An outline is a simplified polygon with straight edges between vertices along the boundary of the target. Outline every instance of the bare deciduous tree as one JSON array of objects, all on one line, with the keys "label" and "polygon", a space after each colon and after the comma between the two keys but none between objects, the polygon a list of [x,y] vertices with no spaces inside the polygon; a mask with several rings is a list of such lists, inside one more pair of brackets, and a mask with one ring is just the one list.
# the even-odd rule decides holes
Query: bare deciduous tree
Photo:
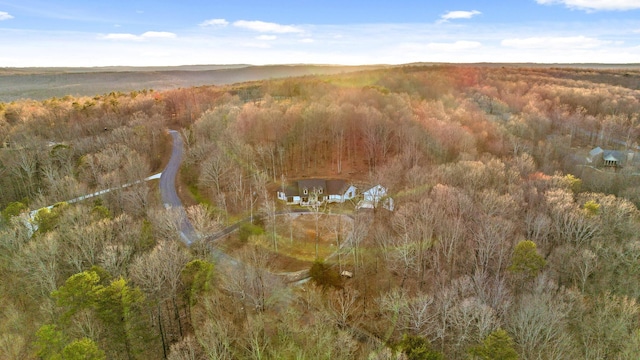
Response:
[{"label": "bare deciduous tree", "polygon": [[532,293],[526,294],[514,305],[509,314],[507,326],[524,359],[537,359],[541,358],[558,360],[575,357],[574,344],[568,328],[571,308],[570,297],[562,291],[558,292],[557,286],[550,282],[545,277],[541,277],[534,286]]},{"label": "bare deciduous tree", "polygon": [[149,218],[154,227],[154,230],[159,238],[164,240],[179,239],[182,228],[182,224],[184,220],[184,213],[180,210],[182,209],[170,208],[164,209],[154,209],[149,211]]},{"label": "bare deciduous tree", "polygon": [[596,217],[591,216],[577,206],[574,202],[572,194],[566,190],[558,189],[547,191],[546,196],[547,202],[550,206],[550,211],[552,219],[552,228],[554,232],[556,243],[561,244],[567,242],[572,243],[580,247],[588,245],[590,241],[600,233],[601,229],[600,223]]},{"label": "bare deciduous tree", "polygon": [[20,253],[15,259],[15,266],[23,273],[28,281],[26,285],[40,296],[49,299],[49,294],[57,289],[60,276],[60,245],[53,233],[46,233],[36,241],[32,241],[22,248]]},{"label": "bare deciduous tree", "polygon": [[212,359],[229,360],[236,358],[233,351],[232,346],[233,338],[229,333],[229,329],[224,322],[219,320],[221,318],[217,317],[209,319],[195,329],[199,343],[202,347],[204,352],[208,358]]},{"label": "bare deciduous tree", "polygon": [[265,250],[257,247],[249,247],[244,249],[241,255],[242,263],[236,265],[228,268],[227,271],[222,272],[224,280],[222,286],[228,291],[236,296],[238,296],[248,309],[252,309],[259,312],[263,312],[270,306],[276,303],[281,293],[283,286],[280,279],[269,272],[269,255]]},{"label": "bare deciduous tree", "polygon": [[186,210],[186,214],[194,229],[198,238],[202,238],[206,236],[219,230],[221,228],[219,219],[214,219],[211,215],[209,210],[202,203],[197,205],[189,206]]},{"label": "bare deciduous tree", "polygon": [[135,259],[131,267],[131,277],[150,298],[156,301],[157,314],[160,334],[165,352],[169,344],[166,344],[173,339],[167,339],[166,325],[163,321],[163,311],[161,305],[171,303],[173,318],[177,323],[179,335],[178,339],[181,339],[183,335],[183,326],[177,302],[178,292],[178,288],[181,282],[181,276],[182,270],[190,258],[184,249],[174,241],[163,241],[156,246],[150,253],[142,255]]},{"label": "bare deciduous tree", "polygon": [[328,298],[326,307],[336,323],[342,330],[352,326],[354,327],[358,327],[362,315],[358,298],[358,292],[351,288],[345,288],[338,290],[334,290],[333,293],[327,295]]},{"label": "bare deciduous tree", "polygon": [[202,162],[201,169],[201,184],[208,186],[214,185],[217,194],[220,194],[224,188],[221,186],[227,182],[227,175],[229,174],[232,164],[222,151],[219,148],[209,152],[209,156]]}]

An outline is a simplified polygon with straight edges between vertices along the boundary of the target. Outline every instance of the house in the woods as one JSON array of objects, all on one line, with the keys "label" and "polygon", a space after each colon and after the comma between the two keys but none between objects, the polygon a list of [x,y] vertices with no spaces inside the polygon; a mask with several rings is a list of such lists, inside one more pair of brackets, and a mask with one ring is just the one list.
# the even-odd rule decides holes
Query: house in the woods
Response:
[{"label": "house in the woods", "polygon": [[590,151],[588,155],[586,160],[588,165],[590,165],[598,167],[602,166],[607,167],[612,167],[616,168],[625,166],[627,163],[631,163],[634,159],[634,151],[629,151],[625,152],[614,150],[604,150],[600,147],[596,147]]},{"label": "house in the woods", "polygon": [[305,206],[313,206],[328,203],[341,203],[353,199],[356,195],[356,187],[347,183],[344,179],[304,179],[291,182],[280,189],[277,194],[278,199],[284,201],[288,204],[295,204]]},{"label": "house in the woods", "polygon": [[394,202],[392,198],[387,195],[387,189],[380,185],[376,185],[363,193],[363,199],[358,203],[357,208],[360,209],[372,209],[377,208],[380,206],[388,210],[393,211],[394,207]]}]

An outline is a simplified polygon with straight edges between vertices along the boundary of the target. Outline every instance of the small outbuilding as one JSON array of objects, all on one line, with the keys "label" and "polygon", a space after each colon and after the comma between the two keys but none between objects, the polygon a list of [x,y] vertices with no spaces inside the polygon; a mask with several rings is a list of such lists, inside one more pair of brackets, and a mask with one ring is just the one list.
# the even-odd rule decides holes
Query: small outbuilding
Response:
[{"label": "small outbuilding", "polygon": [[590,151],[586,159],[587,164],[598,167],[602,166],[609,167],[615,167],[615,168],[624,166],[628,162],[633,161],[634,156],[634,152],[630,151],[625,152],[621,151],[613,150],[607,150],[597,147]]},{"label": "small outbuilding", "polygon": [[387,189],[381,185],[376,185],[363,193],[363,199],[358,203],[357,208],[360,209],[372,209],[376,208],[381,205],[384,208],[392,212],[394,208],[394,202],[392,198],[387,195]]}]

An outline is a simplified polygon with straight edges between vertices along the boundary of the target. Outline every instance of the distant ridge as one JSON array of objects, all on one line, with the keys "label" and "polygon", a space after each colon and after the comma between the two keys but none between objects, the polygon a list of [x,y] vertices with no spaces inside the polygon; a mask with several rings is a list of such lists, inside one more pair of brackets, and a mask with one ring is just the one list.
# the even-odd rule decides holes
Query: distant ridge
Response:
[{"label": "distant ridge", "polygon": [[230,64],[226,65],[192,65],[170,66],[115,66],[93,67],[8,67],[0,68],[0,75],[21,75],[73,73],[90,73],[113,72],[144,72],[167,71],[203,71],[244,68],[254,66],[249,64]]},{"label": "distant ridge", "polygon": [[21,99],[43,100],[53,97],[62,97],[66,95],[79,96],[93,96],[113,92],[127,92],[144,89],[165,90],[207,85],[225,85],[243,82],[311,75],[327,75],[394,67],[427,66],[461,66],[575,69],[612,70],[621,70],[635,72],[640,71],[640,63],[622,64],[570,63],[443,63],[417,62],[397,65],[368,65],[356,66],[317,64],[254,65],[244,64],[165,66],[141,67],[130,66],[38,68],[0,68],[0,102],[9,102]]},{"label": "distant ridge", "polygon": [[43,100],[53,97],[62,97],[66,95],[79,96],[92,96],[116,91],[125,92],[144,89],[165,90],[176,88],[209,85],[224,85],[249,81],[310,75],[336,74],[387,67],[386,65],[351,66],[335,65],[272,65],[258,66],[238,64],[236,65],[197,65],[166,67],[119,67],[77,68],[0,68],[0,102],[9,102],[21,99]]},{"label": "distant ridge", "polygon": [[517,67],[540,68],[556,68],[579,69],[583,69],[587,68],[592,69],[609,69],[613,70],[618,69],[627,69],[640,70],[640,63],[626,63],[616,64],[594,63],[526,63],[528,62],[520,63],[506,63],[488,62],[466,63],[426,62],[415,62],[397,66],[471,66],[494,67]]}]

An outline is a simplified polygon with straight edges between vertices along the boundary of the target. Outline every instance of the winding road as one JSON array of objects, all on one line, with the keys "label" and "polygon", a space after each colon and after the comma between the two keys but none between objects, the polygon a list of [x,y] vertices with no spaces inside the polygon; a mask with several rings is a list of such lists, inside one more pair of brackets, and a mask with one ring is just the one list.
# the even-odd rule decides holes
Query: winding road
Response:
[{"label": "winding road", "polygon": [[171,157],[160,178],[160,190],[163,203],[166,207],[183,207],[176,191],[175,181],[182,158],[183,144],[182,139],[178,132],[174,130],[169,130],[173,143]]},{"label": "winding road", "polygon": [[181,201],[177,193],[176,179],[182,158],[183,146],[183,142],[179,133],[174,130],[168,130],[172,137],[173,143],[171,157],[160,177],[160,191],[163,204],[166,208],[176,209],[180,217],[180,234],[181,238],[186,245],[191,245],[196,238],[194,229],[187,217]]},{"label": "winding road", "polygon": [[[198,238],[193,226],[187,217],[186,212],[177,192],[176,179],[182,158],[183,146],[183,142],[179,133],[174,130],[169,130],[173,143],[171,157],[160,177],[160,191],[163,204],[167,209],[171,208],[176,210],[180,218],[180,236],[183,242],[188,246],[195,242]],[[234,267],[238,267],[241,263],[210,244],[207,244],[213,258],[219,262],[223,262],[227,265]],[[230,233],[237,229],[241,223],[237,223],[226,228],[213,235],[206,237],[206,240],[214,240]]]}]

